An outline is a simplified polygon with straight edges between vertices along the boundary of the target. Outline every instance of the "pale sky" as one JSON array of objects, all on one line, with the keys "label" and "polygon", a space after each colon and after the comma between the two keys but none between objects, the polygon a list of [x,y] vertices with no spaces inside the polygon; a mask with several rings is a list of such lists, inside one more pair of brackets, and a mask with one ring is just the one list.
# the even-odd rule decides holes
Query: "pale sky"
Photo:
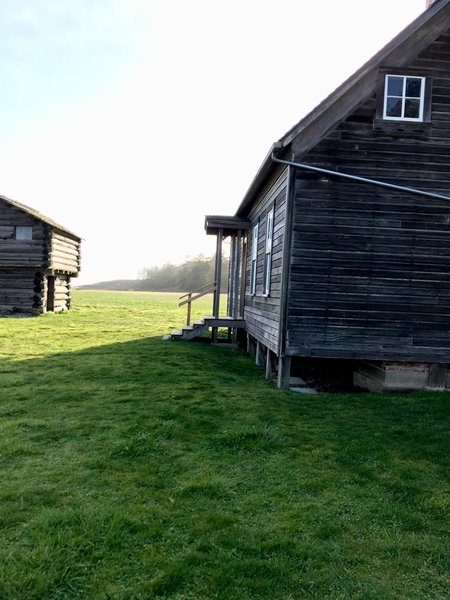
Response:
[{"label": "pale sky", "polygon": [[271,145],[424,10],[426,0],[229,0],[220,3],[213,0],[0,0],[0,73],[3,91],[0,95],[1,177],[0,193],[31,206],[82,237],[82,273],[75,285],[119,278],[135,278],[142,269],[167,262],[180,263],[191,255],[214,253],[214,241],[204,233],[204,214],[234,214]]}]

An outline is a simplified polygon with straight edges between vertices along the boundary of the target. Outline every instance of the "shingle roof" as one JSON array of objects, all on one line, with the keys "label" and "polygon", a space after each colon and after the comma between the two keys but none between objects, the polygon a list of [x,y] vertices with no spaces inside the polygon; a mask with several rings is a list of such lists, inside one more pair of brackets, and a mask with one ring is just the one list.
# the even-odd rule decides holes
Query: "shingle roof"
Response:
[{"label": "shingle roof", "polygon": [[79,240],[81,240],[81,238],[66,228],[60,225],[51,219],[42,214],[38,211],[22,203],[4,196],[0,196],[0,200],[24,212],[58,230],[69,235],[74,237]]}]

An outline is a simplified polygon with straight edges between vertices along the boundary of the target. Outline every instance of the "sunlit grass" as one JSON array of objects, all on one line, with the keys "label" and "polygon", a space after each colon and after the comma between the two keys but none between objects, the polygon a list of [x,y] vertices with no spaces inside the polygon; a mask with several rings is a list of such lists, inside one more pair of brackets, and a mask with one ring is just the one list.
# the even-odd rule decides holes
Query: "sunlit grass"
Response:
[{"label": "sunlit grass", "polygon": [[[0,357],[0,600],[85,598],[90,599],[302,599],[443,599],[449,597],[449,394],[378,395],[372,394],[302,396],[277,390],[243,352],[219,349],[204,343],[164,342],[161,335],[182,324],[186,313],[177,307],[178,294],[75,292],[73,311],[29,319],[2,319]],[[210,298],[198,305],[198,315],[210,313]]]}]

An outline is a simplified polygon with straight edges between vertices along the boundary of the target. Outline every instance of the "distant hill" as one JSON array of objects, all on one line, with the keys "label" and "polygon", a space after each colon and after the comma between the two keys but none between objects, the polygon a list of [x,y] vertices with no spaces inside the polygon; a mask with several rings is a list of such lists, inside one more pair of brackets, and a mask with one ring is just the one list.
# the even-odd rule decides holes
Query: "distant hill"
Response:
[{"label": "distant hill", "polygon": [[99,290],[122,291],[143,291],[143,280],[137,279],[133,280],[123,279],[118,280],[106,281],[83,285],[78,285],[72,286],[77,289],[84,290]]}]

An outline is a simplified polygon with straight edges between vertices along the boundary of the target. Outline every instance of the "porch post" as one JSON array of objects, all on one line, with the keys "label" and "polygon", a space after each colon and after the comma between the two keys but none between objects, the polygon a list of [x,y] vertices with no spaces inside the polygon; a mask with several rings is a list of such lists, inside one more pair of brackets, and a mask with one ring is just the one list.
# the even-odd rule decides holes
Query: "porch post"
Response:
[{"label": "porch post", "polygon": [[[215,261],[215,278],[216,288],[214,292],[213,311],[213,315],[216,320],[219,316],[220,306],[221,278],[222,262],[222,249],[223,233],[223,229],[219,229],[217,236],[216,254]],[[213,343],[217,343],[218,335],[218,328],[213,326],[212,331],[212,339]]]},{"label": "porch post", "polygon": [[238,230],[237,237],[235,237],[234,267],[233,300],[233,312],[232,314],[233,318],[237,318],[239,315],[239,288],[240,290],[239,281],[240,270],[241,250],[241,244],[242,234],[241,230]]},{"label": "porch post", "polygon": [[235,296],[235,271],[236,249],[236,238],[232,234],[231,239],[230,253],[229,274],[228,300],[227,307],[227,315],[231,316],[234,314]]},{"label": "porch post", "polygon": [[[242,235],[240,230],[238,230],[237,235],[233,237],[234,241],[233,264],[233,269],[231,274],[232,282],[232,311],[230,315],[233,319],[237,319],[239,315],[240,293],[240,284],[239,280],[240,274],[241,246]],[[237,341],[237,329],[235,326],[232,330],[231,340],[234,345]]]},{"label": "porch post", "polygon": [[216,254],[215,261],[215,278],[216,288],[214,293],[213,314],[215,318],[219,318],[220,304],[221,278],[222,262],[222,250],[223,230],[219,229],[217,236]]},{"label": "porch post", "polygon": [[279,357],[278,362],[278,370],[277,387],[283,389],[289,388],[290,375],[291,363],[291,356],[285,356],[283,357]]},{"label": "porch post", "polygon": [[248,239],[245,233],[243,237],[242,250],[242,256],[240,268],[241,272],[240,291],[239,312],[239,316],[244,317],[245,296],[246,276],[247,259],[248,247]]}]

